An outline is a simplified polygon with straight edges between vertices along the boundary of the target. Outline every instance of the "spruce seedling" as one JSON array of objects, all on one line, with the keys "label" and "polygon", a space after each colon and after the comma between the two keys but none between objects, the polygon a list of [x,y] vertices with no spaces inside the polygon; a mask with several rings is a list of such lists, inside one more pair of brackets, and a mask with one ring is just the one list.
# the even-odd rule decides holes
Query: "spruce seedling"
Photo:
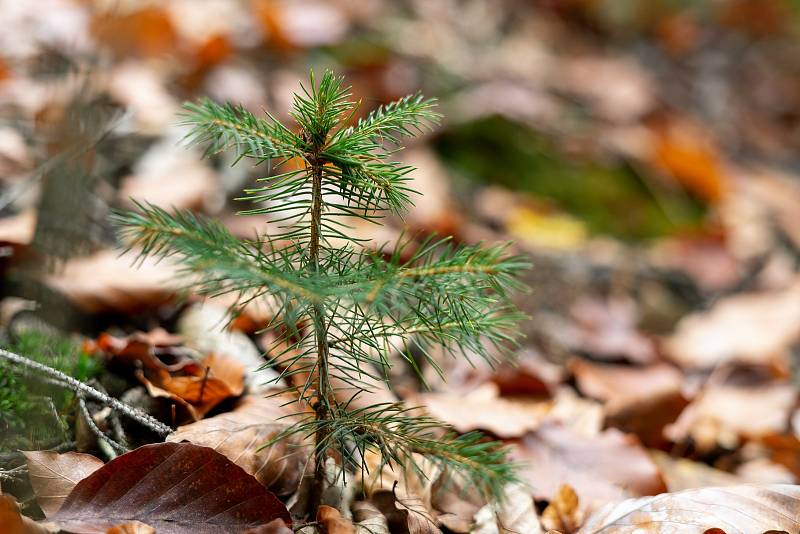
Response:
[{"label": "spruce seedling", "polygon": [[440,346],[453,355],[477,356],[493,362],[515,344],[519,315],[509,298],[509,291],[518,288],[517,274],[528,266],[524,259],[506,254],[507,247],[454,246],[446,239],[430,239],[411,248],[409,239],[383,250],[371,250],[352,234],[346,222],[355,216],[377,224],[384,215],[401,214],[412,202],[409,174],[414,169],[391,158],[403,137],[417,136],[440,119],[434,100],[415,94],[376,109],[360,120],[353,120],[358,108],[342,79],[327,71],[317,85],[312,72],[310,84],[295,95],[290,115],[296,124],[290,129],[270,114],[260,119],[242,107],[205,100],[185,106],[191,141],[208,146],[208,154],[234,149],[239,159],[271,164],[272,174],[259,180],[261,187],[245,190],[244,198],[257,206],[241,213],[267,215],[279,232],[240,241],[217,222],[202,219],[186,211],[169,212],[152,205],[139,205],[140,211],[116,215],[116,222],[130,246],[140,248],[142,256],[173,256],[195,282],[194,290],[206,295],[237,294],[236,314],[250,301],[267,296],[277,302],[275,318],[268,327],[278,336],[269,363],[295,384],[303,417],[275,439],[299,435],[314,440],[314,477],[308,503],[312,516],[320,503],[325,483],[325,460],[335,454],[340,468],[364,472],[366,451],[377,452],[385,465],[419,469],[412,455],[421,453],[449,473],[457,473],[488,498],[499,496],[504,485],[515,478],[503,446],[476,433],[458,435],[433,418],[413,416],[400,402],[355,408],[351,401],[377,380],[386,382],[392,354],[400,354],[416,369],[421,358],[439,371],[433,347]]}]

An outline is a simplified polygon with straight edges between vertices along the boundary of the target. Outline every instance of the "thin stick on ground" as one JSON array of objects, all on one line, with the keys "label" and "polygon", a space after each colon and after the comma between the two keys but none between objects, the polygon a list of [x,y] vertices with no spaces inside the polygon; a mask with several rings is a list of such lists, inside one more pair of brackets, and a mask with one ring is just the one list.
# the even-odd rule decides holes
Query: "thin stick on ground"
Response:
[{"label": "thin stick on ground", "polygon": [[62,372],[30,359],[0,348],[0,358],[34,371],[53,379],[65,387],[107,405],[163,437],[169,434],[174,430],[153,417],[102,392]]}]

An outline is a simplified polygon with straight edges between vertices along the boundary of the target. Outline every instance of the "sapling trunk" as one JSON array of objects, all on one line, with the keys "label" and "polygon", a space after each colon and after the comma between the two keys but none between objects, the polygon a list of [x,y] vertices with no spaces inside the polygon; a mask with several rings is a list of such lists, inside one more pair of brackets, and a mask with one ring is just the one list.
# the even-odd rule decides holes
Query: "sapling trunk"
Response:
[{"label": "sapling trunk", "polygon": [[[323,306],[314,303],[312,327],[314,331],[317,349],[317,358],[315,378],[316,400],[313,407],[318,426],[315,436],[314,478],[312,482],[309,500],[309,511],[316,511],[321,503],[326,481],[324,445],[329,433],[328,426],[330,415],[331,390],[328,359],[329,351]],[[312,181],[312,203],[310,217],[311,230],[309,248],[310,268],[317,274],[319,270],[319,254],[321,227],[322,193],[322,167],[317,154],[311,154],[309,158]]]}]

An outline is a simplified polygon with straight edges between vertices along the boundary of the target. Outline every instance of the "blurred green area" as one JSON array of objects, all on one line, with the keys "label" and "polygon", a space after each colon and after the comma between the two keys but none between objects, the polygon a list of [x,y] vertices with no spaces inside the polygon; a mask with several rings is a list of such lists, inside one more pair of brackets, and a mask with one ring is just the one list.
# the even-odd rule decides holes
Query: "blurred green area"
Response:
[{"label": "blurred green area", "polygon": [[[70,389],[47,383],[39,377],[29,377],[10,370],[8,364],[0,362],[0,452],[10,452],[18,450],[36,450],[65,442],[74,407],[75,395]],[[83,352],[78,344],[68,337],[32,330],[20,333],[18,339],[1,347],[7,350],[24,355],[40,363],[47,365],[79,380],[87,381],[101,372],[101,362]]]},{"label": "blurred green area", "polygon": [[646,239],[669,235],[681,230],[695,228],[702,224],[706,210],[703,203],[684,193],[660,189],[632,167],[621,162],[614,164],[580,159],[560,151],[548,137],[523,125],[495,116],[452,127],[440,136],[435,146],[445,162],[458,174],[482,184],[496,184],[552,202],[555,206],[584,221],[591,232],[609,234],[625,239]]}]

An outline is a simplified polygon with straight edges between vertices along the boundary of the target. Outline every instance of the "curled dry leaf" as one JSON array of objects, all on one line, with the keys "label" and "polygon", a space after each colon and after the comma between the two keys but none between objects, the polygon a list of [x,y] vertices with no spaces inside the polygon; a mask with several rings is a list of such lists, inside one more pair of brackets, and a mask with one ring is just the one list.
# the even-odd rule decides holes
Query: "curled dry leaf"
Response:
[{"label": "curled dry leaf", "polygon": [[317,521],[323,526],[325,534],[355,534],[356,530],[352,522],[342,517],[337,509],[326,505],[321,505],[317,511]]},{"label": "curled dry leaf", "polygon": [[[219,305],[218,299],[213,303],[207,302],[187,308],[181,315],[177,323],[177,330],[185,340],[186,345],[204,354],[212,353],[235,360],[243,365],[250,391],[260,391],[267,388],[261,387],[278,376],[275,371],[268,369],[260,369],[264,363],[260,350],[247,335],[239,331],[233,330],[228,326],[229,316],[227,307]],[[272,310],[258,319],[250,317],[257,325],[256,330],[262,329],[272,316]],[[261,301],[251,301],[252,306]],[[247,308],[244,313],[248,313]]]},{"label": "curled dry leaf", "polygon": [[797,532],[800,527],[800,486],[786,485],[739,485],[725,487],[696,489],[625,501],[608,505],[587,520],[578,534],[593,534],[599,532],[604,534],[673,533],[702,533],[714,529],[729,534],[751,534],[769,531]]},{"label": "curled dry leaf", "polygon": [[77,484],[52,520],[65,530],[79,534],[103,533],[120,522],[139,521],[154,527],[159,534],[221,534],[241,531],[267,523],[277,518],[291,524],[288,510],[275,496],[260,485],[257,480],[219,453],[209,448],[186,443],[161,443],[141,447],[116,458]]},{"label": "curled dry leaf", "polygon": [[17,503],[15,499],[9,495],[4,494],[0,494],[0,525],[2,534],[54,534],[60,531],[57,526],[49,523],[37,523],[21,514]]},{"label": "curled dry leaf", "polygon": [[151,526],[139,521],[129,521],[109,528],[106,534],[156,534],[156,530]]},{"label": "curled dry leaf", "polygon": [[415,454],[414,460],[419,467],[422,476],[414,469],[392,469],[388,466],[381,467],[379,455],[369,451],[365,457],[368,476],[363,481],[363,486],[372,503],[386,517],[390,532],[398,532],[402,534],[441,534],[432,512],[431,495],[433,482],[440,476],[441,470],[423,456]]},{"label": "curled dry leaf", "polygon": [[38,504],[47,517],[54,515],[59,509],[76,484],[104,465],[103,461],[91,455],[74,452],[69,452],[61,454],[51,451],[23,451],[26,459],[30,480]]},{"label": "curled dry leaf", "polygon": [[290,422],[291,409],[283,405],[287,401],[286,397],[273,396],[268,398],[244,397],[232,411],[180,427],[166,438],[168,442],[188,441],[195,444],[213,448],[252,475],[263,485],[279,495],[287,495],[297,489],[308,452],[297,439],[292,438],[261,448]]},{"label": "curled dry leaf", "polygon": [[633,496],[654,495],[666,491],[666,487],[657,468],[636,437],[610,429],[596,436],[586,436],[555,424],[547,424],[528,434],[514,450],[515,459],[525,464],[520,473],[524,480],[530,484],[535,498],[550,501],[556,498],[561,484],[569,484],[576,492],[584,509],[592,510],[607,503]]},{"label": "curled dry leaf", "polygon": [[795,281],[790,287],[777,291],[737,295],[721,300],[709,310],[691,315],[681,320],[674,334],[666,340],[664,347],[668,356],[682,367],[688,369],[709,369],[730,361],[776,366],[782,369],[787,367],[785,352],[800,336],[800,281]]},{"label": "curled dry leaf", "polygon": [[580,508],[579,498],[573,489],[568,484],[563,484],[559,489],[557,494],[544,511],[542,515],[542,525],[549,530],[556,530],[565,534],[571,534],[576,533],[583,522],[584,515]]},{"label": "curled dry leaf", "polygon": [[542,534],[543,530],[534,506],[534,501],[529,489],[521,484],[513,483],[505,486],[502,500],[500,502],[487,504],[474,515],[474,524],[469,534]]},{"label": "curled dry leaf", "polygon": [[352,509],[355,526],[357,534],[389,534],[389,527],[386,519],[374,505],[366,501],[360,501],[353,504]]}]

